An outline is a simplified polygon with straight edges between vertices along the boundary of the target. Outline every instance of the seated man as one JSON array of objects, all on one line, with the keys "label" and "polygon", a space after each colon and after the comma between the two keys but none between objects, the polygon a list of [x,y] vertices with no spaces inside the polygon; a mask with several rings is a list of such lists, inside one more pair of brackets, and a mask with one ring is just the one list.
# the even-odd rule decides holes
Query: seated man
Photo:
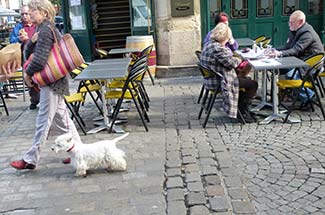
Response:
[{"label": "seated man", "polygon": [[[243,60],[232,56],[232,52],[226,46],[227,42],[233,37],[230,29],[225,23],[220,23],[212,30],[210,38],[204,46],[201,54],[200,63],[213,71],[221,73],[223,76],[222,85],[221,83],[223,102],[223,107],[228,116],[232,118],[237,118],[238,107],[240,109],[246,122],[255,122],[254,118],[250,114],[248,107],[251,99],[255,94],[258,86],[257,82],[244,75],[237,75],[235,70]],[[217,77],[206,79],[204,84],[210,88],[217,85]],[[239,94],[239,88],[244,88],[245,92]]]},{"label": "seated man", "polygon": [[[286,45],[282,48],[278,48],[274,53],[276,56],[280,56],[284,57],[289,56],[294,56],[299,58],[303,60],[307,57],[313,54],[323,53],[324,51],[323,45],[318,35],[315,31],[312,26],[307,23],[305,14],[302,11],[298,10],[291,14],[289,21],[289,26],[290,30],[288,38]],[[307,102],[308,98],[303,90],[300,94],[299,98],[303,103]],[[301,77],[297,76],[293,77],[293,70],[288,71],[280,72],[284,74],[287,73],[287,77],[296,79]],[[311,98],[314,94],[313,90],[307,89]]]}]

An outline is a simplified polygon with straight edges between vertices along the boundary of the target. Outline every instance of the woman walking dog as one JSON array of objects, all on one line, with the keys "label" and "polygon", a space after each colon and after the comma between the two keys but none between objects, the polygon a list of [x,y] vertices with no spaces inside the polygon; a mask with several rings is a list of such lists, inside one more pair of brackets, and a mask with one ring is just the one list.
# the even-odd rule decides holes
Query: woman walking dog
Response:
[{"label": "woman walking dog", "polygon": [[[36,121],[36,129],[32,146],[23,156],[21,160],[17,160],[10,163],[12,167],[20,170],[25,169],[35,169],[40,159],[40,146],[46,142],[51,126],[63,133],[69,132],[72,133],[74,141],[81,144],[80,136],[79,135],[74,124],[70,118],[64,100],[64,95],[69,95],[69,87],[67,77],[63,77],[55,82],[40,88],[40,98],[39,109]],[[24,72],[26,84],[30,87],[34,87],[31,78],[35,72],[42,71],[47,62],[51,48],[55,40],[52,31],[54,31],[57,38],[61,38],[60,33],[56,30],[54,22],[55,12],[54,6],[47,0],[31,0],[28,4],[30,11],[30,16],[31,20],[37,27],[36,33],[32,37],[25,45],[24,54],[25,59],[28,59],[32,53],[33,57],[30,63]]]}]

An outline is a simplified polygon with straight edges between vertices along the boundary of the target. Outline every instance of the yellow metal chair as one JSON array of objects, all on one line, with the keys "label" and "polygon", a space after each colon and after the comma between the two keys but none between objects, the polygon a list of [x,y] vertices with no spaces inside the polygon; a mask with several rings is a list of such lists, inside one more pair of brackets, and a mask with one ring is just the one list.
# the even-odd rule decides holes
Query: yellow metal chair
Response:
[{"label": "yellow metal chair", "polygon": [[[199,113],[198,118],[200,121],[203,111],[205,111],[206,115],[205,119],[203,123],[203,128],[205,128],[212,110],[215,102],[217,95],[222,93],[221,90],[221,82],[223,78],[222,74],[218,73],[215,72],[211,70],[199,63],[198,62],[198,66],[204,78],[210,78],[214,77],[217,78],[217,83],[218,81],[216,88],[211,89],[206,87],[204,89],[205,91],[202,100],[201,107]],[[238,120],[243,124],[247,123],[246,122],[242,114],[238,108]]]},{"label": "yellow metal chair", "polygon": [[258,44],[267,38],[266,37],[265,35],[261,35],[259,36],[254,39],[254,41],[257,45]]},{"label": "yellow metal chair", "polygon": [[18,71],[14,73],[13,73],[11,78],[6,82],[4,83],[3,88],[3,94],[8,95],[6,94],[13,93],[23,93],[23,101],[25,101],[25,92],[28,91],[28,87],[25,84],[22,71]]},{"label": "yellow metal chair", "polygon": [[7,116],[9,116],[9,114],[5,100],[3,95],[2,88],[3,84],[1,82],[0,84],[0,98],[1,100],[0,107],[3,107],[5,111]]},{"label": "yellow metal chair", "polygon": [[263,48],[267,48],[267,47],[271,42],[271,38],[267,38],[260,42],[261,44],[262,42],[262,46]]},{"label": "yellow metal chair", "polygon": [[[93,100],[101,115],[103,115],[102,109],[101,108],[98,104],[97,102],[99,98],[101,101],[100,85],[98,81],[94,80],[89,80],[83,81],[83,80],[79,82],[78,91],[79,92],[83,94],[84,98],[86,97],[87,93],[89,94],[92,100]],[[88,64],[84,63],[85,64],[80,65],[80,67],[70,72],[71,77],[73,78],[80,74],[82,71],[84,69],[88,67]],[[96,99],[92,93],[93,92],[95,92],[97,94],[97,98]]]},{"label": "yellow metal chair", "polygon": [[[144,56],[147,56],[147,61],[148,61],[151,51],[152,53],[153,45],[149,45],[149,46],[142,50],[140,54],[139,55],[135,54],[131,54],[131,57],[132,59],[130,63],[130,69],[132,65],[140,58]],[[147,65],[146,74],[147,72],[149,76],[153,85],[154,85],[154,79],[151,73],[150,74],[150,70],[148,66]],[[127,76],[126,76],[122,78],[117,78],[113,80],[121,81],[125,81],[127,78]]]},{"label": "yellow metal chair", "polygon": [[108,52],[106,50],[98,48],[96,48],[96,52],[100,59],[108,58]]},{"label": "yellow metal chair", "polygon": [[[146,71],[147,61],[143,61],[145,62],[142,64],[134,64],[131,69],[126,80],[122,89],[123,90],[110,90],[110,91],[106,93],[105,98],[108,99],[118,99],[111,117],[112,119],[111,123],[114,124],[116,120],[121,107],[122,103],[124,99],[128,99],[133,101],[135,105],[141,120],[144,126],[146,131],[148,131],[148,128],[145,122],[145,118],[148,122],[150,121],[148,116],[143,102],[137,87],[134,85],[137,79],[141,76],[143,76]],[[114,126],[111,126],[109,132],[111,132],[113,127]]]},{"label": "yellow metal chair", "polygon": [[84,95],[81,93],[75,93],[68,96],[64,96],[65,102],[72,115],[71,117],[72,119],[75,118],[79,126],[82,130],[85,135],[87,134],[86,130],[85,129],[85,123],[79,113],[80,105],[85,102]]},{"label": "yellow metal chair", "polygon": [[[203,94],[205,90],[205,87],[203,82],[202,84],[198,98],[197,103],[199,104],[203,95]],[[195,54],[198,60],[198,62],[200,62],[201,52],[202,51],[197,50],[196,49]],[[200,71],[203,78],[205,78],[205,74],[201,68],[199,68]]]},{"label": "yellow metal chair", "polygon": [[[307,102],[311,105],[312,111],[314,111],[313,104],[317,105],[321,110],[324,119],[325,121],[325,114],[323,106],[318,92],[317,85],[317,78],[319,73],[323,71],[324,53],[313,55],[306,59],[305,62],[309,65],[309,69],[303,74],[298,68],[295,72],[299,72],[302,79],[298,80],[292,80],[294,79],[286,80],[278,80],[277,84],[279,88],[283,92],[280,98],[280,103],[284,97],[289,95],[290,93],[294,92],[292,104],[288,107],[287,107],[281,103],[284,107],[288,109],[288,111],[284,121],[285,122],[287,121],[289,116],[294,109],[296,103],[298,99],[300,92],[305,89],[305,92],[308,98]],[[311,99],[306,88],[313,90],[315,92],[316,100]],[[292,90],[296,89],[296,91]]]},{"label": "yellow metal chair", "polygon": [[[139,76],[133,83],[135,88],[136,87],[139,92],[147,111],[149,109],[149,105],[150,99],[148,94],[143,83],[144,74],[143,76]],[[111,89],[122,89],[124,86],[126,80],[122,81],[123,80],[113,80],[112,82],[108,83],[107,87]],[[148,56],[147,55],[143,55],[143,56],[138,58],[132,65],[130,68],[137,67],[137,66],[145,63],[146,65],[146,71],[148,71],[147,60]],[[129,84],[130,86],[128,87],[132,88],[131,83]]]}]

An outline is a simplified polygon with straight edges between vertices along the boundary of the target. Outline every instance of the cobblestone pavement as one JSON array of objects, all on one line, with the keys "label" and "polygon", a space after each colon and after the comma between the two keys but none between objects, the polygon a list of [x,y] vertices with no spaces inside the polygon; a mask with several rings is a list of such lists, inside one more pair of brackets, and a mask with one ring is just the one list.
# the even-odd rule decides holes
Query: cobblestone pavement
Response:
[{"label": "cobblestone pavement", "polygon": [[[249,124],[243,125],[226,117],[222,111],[214,110],[209,120],[207,128],[203,129],[197,118],[199,106],[196,102],[202,79],[195,77],[188,78],[166,79],[157,80],[154,87],[147,80],[146,85],[151,98],[149,132],[145,131],[134,108],[126,114],[129,122],[122,127],[131,134],[117,145],[127,153],[128,168],[126,172],[107,172],[103,170],[92,170],[86,178],[75,177],[73,168],[60,162],[67,154],[55,154],[49,149],[55,135],[50,137],[47,145],[43,145],[41,161],[35,171],[17,171],[9,167],[8,163],[12,160],[20,158],[21,154],[29,148],[32,142],[36,112],[28,109],[28,102],[22,102],[21,98],[15,101],[8,101],[10,117],[0,115],[0,215],[36,214],[43,215],[71,214],[128,215],[166,214],[170,215],[243,214],[325,214],[325,177],[324,121],[321,121],[319,112],[301,112],[295,115],[303,120],[300,124],[284,124],[280,122],[274,122],[268,125]],[[87,123],[87,130],[92,128],[93,119],[99,115],[94,105],[89,101],[81,109],[81,114]],[[87,143],[105,139],[111,139],[119,135],[101,132],[93,135],[82,136],[82,140]]]}]

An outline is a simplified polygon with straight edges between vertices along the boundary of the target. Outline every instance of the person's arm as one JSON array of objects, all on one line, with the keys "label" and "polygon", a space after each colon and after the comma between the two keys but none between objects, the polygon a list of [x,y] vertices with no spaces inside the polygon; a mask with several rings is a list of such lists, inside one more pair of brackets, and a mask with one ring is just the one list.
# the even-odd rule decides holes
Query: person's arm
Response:
[{"label": "person's arm", "polygon": [[229,70],[234,69],[240,64],[241,60],[238,58],[232,57],[227,48],[223,48],[219,47],[215,55],[215,59],[217,59],[217,61]]},{"label": "person's arm", "polygon": [[[38,36],[37,41],[34,48],[33,57],[25,72],[26,72],[27,75],[32,76],[35,72],[42,71],[47,62],[50,51],[54,42],[54,37],[52,32],[50,28],[48,27],[44,27],[38,32]],[[28,57],[27,49],[26,51],[26,57]]]},{"label": "person's arm", "polygon": [[8,80],[11,76],[12,78],[12,74],[17,71],[17,69],[21,66],[15,61],[11,62],[10,62],[6,65],[2,65],[2,70],[3,74],[0,74],[0,82],[1,82]]},{"label": "person's arm", "polygon": [[203,42],[203,47],[205,43],[206,44],[210,39],[211,31],[209,31],[206,36]]},{"label": "person's arm", "polygon": [[302,54],[308,46],[312,43],[313,39],[314,39],[312,34],[308,31],[306,31],[301,35],[292,48],[286,49],[281,51],[280,53],[282,57],[291,56],[298,56]]},{"label": "person's arm", "polygon": [[236,51],[239,47],[238,43],[235,39],[231,38],[227,44],[227,47],[231,49],[232,51]]},{"label": "person's arm", "polygon": [[16,25],[10,34],[9,39],[10,43],[15,43],[20,42],[18,43],[22,42],[19,40],[19,30],[23,29],[22,28],[22,26],[20,23]]},{"label": "person's arm", "polygon": [[23,52],[24,63],[27,59],[28,61],[28,59],[33,52],[33,51],[35,44],[32,40],[32,39],[30,40],[26,43],[25,44]]}]

